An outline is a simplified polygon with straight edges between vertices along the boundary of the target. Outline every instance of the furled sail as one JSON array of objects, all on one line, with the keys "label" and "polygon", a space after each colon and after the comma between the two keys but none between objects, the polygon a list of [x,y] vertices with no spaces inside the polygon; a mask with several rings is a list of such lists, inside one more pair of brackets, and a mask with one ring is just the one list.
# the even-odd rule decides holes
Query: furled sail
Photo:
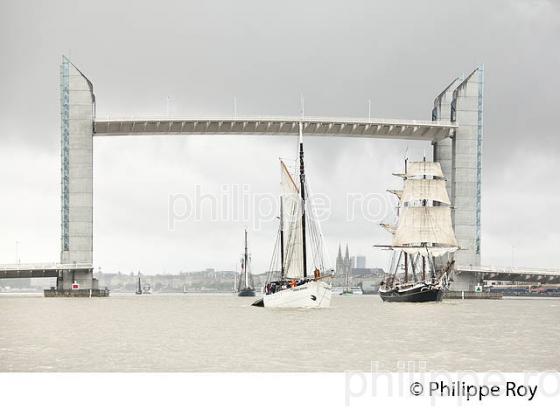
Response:
[{"label": "furled sail", "polygon": [[426,252],[426,246],[433,256],[439,256],[447,252],[452,252],[458,249],[458,244],[453,231],[451,217],[451,208],[444,206],[436,206],[434,207],[408,207],[402,208],[399,217],[399,222],[394,236],[392,245],[396,248],[401,248],[406,252],[412,254]]},{"label": "furled sail", "polygon": [[420,161],[415,162],[407,162],[407,171],[405,176],[408,178],[422,177],[426,176],[429,177],[440,178],[444,178],[441,166],[438,162]]},{"label": "furled sail", "polygon": [[403,191],[401,190],[391,189],[387,190],[387,191],[393,194],[398,197],[399,201],[400,200],[403,193]]},{"label": "furled sail", "polygon": [[302,202],[298,185],[284,162],[280,160],[281,172],[281,184],[282,192],[281,196],[283,211],[281,224],[284,232],[284,259],[285,263],[284,270],[286,278],[299,278],[303,277],[303,250],[302,227]]},{"label": "furled sail", "polygon": [[380,225],[390,233],[394,235],[396,231],[396,226],[392,224],[386,223],[381,223]]},{"label": "furled sail", "polygon": [[428,200],[433,201],[437,201],[443,204],[450,205],[450,201],[448,196],[444,179],[406,179],[404,182],[404,189],[400,198],[402,203],[406,203],[414,201]]}]

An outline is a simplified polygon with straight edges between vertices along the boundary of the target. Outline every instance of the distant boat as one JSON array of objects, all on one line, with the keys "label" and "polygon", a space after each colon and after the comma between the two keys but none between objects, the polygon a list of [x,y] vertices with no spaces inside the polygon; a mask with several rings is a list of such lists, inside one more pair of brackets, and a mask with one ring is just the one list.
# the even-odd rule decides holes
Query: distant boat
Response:
[{"label": "distant boat", "polygon": [[[354,293],[350,285],[351,280],[350,282],[349,270],[351,269],[346,269],[345,278],[345,286],[340,294],[341,295],[353,295]],[[346,249],[347,254],[348,256],[348,245]]]},{"label": "distant boat", "polygon": [[243,297],[255,297],[255,290],[252,276],[250,272],[250,259],[248,251],[247,230],[245,230],[244,243],[244,253],[241,262],[242,271],[239,277],[239,280],[237,288],[238,290],[238,296]]},{"label": "distant boat", "polygon": [[374,294],[378,294],[379,286],[381,279],[363,279],[361,283],[360,287],[362,291],[362,294],[367,295]]},{"label": "distant boat", "polygon": [[[392,243],[388,248],[393,250],[391,268],[389,274],[381,283],[378,292],[384,302],[420,302],[441,301],[454,265],[454,253],[459,247],[452,227],[450,202],[446,188],[444,177],[439,163],[427,161],[409,162],[405,159],[405,174],[394,174],[403,178],[404,186],[402,191],[390,191],[398,197],[398,222],[396,226],[381,224],[393,235]],[[439,269],[436,265],[436,258],[439,258]],[[447,256],[447,261],[442,260]]]},{"label": "distant boat", "polygon": [[143,290],[142,288],[140,274],[138,274],[138,284],[137,289],[135,293],[137,294],[135,295],[141,295],[143,294]]},{"label": "distant boat", "polygon": [[[280,198],[280,224],[269,273],[265,286],[263,298],[257,301],[252,305],[268,308],[321,308],[330,306],[332,291],[332,286],[330,282],[333,274],[325,274],[323,255],[323,239],[319,223],[314,216],[308,200],[309,194],[304,170],[303,131],[301,122],[299,128],[299,185],[296,180],[283,161],[280,161],[282,194]],[[313,276],[308,275],[308,244],[311,252],[309,260],[313,267]],[[279,261],[280,271],[276,269]]]}]

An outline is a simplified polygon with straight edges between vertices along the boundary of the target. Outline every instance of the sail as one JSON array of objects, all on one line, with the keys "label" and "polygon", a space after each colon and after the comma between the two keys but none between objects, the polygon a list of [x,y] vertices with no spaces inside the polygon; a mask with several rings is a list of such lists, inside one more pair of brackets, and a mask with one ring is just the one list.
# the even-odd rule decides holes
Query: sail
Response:
[{"label": "sail", "polygon": [[282,192],[281,197],[283,208],[283,213],[281,222],[284,233],[284,259],[285,263],[284,270],[286,278],[299,278],[303,277],[303,249],[302,226],[302,202],[298,185],[283,161],[280,161],[281,169],[281,184]]},{"label": "sail", "polygon": [[419,161],[417,162],[407,162],[407,168],[406,177],[411,178],[429,176],[437,178],[444,178],[441,166],[438,162],[424,161]]},{"label": "sail", "polygon": [[393,247],[397,247],[401,248],[408,253],[418,253],[420,249],[425,248],[422,244],[427,244],[433,256],[441,256],[434,253],[438,252],[435,248],[441,248],[441,254],[454,251],[459,247],[453,231],[451,219],[451,208],[442,206],[435,207],[406,207],[401,210],[399,221],[393,240]]},{"label": "sail", "polygon": [[423,200],[437,201],[443,204],[450,205],[450,201],[448,196],[444,179],[406,179],[404,182],[404,189],[401,196],[401,202],[404,203]]},{"label": "sail", "polygon": [[247,257],[247,261],[246,265],[244,255],[241,259],[241,271],[239,274],[237,282],[237,291],[244,289],[250,289],[254,288],[254,281],[252,276],[251,267],[251,260],[250,256]]}]

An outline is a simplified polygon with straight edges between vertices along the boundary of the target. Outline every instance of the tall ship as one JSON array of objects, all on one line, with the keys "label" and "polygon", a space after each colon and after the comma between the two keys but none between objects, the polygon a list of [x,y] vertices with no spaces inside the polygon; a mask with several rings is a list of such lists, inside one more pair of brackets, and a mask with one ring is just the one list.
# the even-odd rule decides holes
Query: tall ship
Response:
[{"label": "tall ship", "polygon": [[405,159],[404,174],[393,174],[402,178],[404,182],[402,190],[389,190],[398,197],[397,220],[396,225],[382,224],[392,235],[392,243],[388,248],[393,251],[389,273],[380,284],[379,294],[384,302],[420,302],[441,301],[448,284],[448,280],[454,267],[454,253],[459,249],[451,221],[451,205],[446,188],[446,182],[439,163],[428,161],[409,162]]},{"label": "tall ship", "polygon": [[305,172],[303,138],[303,130],[301,122],[299,128],[299,176],[295,177],[295,172],[291,172],[284,161],[280,159],[281,181],[280,210],[279,227],[271,263],[264,290],[264,297],[256,302],[252,305],[273,308],[322,308],[330,306],[332,291],[332,283],[333,271],[326,272],[324,258],[324,242],[319,223],[309,202],[309,189],[307,184]]},{"label": "tall ship", "polygon": [[239,276],[237,287],[238,291],[238,296],[245,297],[251,297],[255,296],[255,290],[252,276],[250,270],[250,257],[248,252],[247,231],[245,229],[244,244],[244,252],[243,256],[241,260],[241,272]]}]

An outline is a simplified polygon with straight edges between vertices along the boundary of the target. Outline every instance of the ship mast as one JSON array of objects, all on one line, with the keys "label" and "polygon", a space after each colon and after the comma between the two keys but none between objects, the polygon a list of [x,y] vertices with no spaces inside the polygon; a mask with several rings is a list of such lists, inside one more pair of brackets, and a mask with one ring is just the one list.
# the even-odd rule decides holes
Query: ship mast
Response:
[{"label": "ship mast", "polygon": [[283,218],[284,220],[283,209],[283,200],[281,195],[280,198],[280,242],[281,264],[281,279],[284,279],[285,274],[284,245],[284,225]]},{"label": "ship mast", "polygon": [[247,269],[248,255],[247,236],[247,229],[245,229],[245,243],[244,262],[244,268],[245,284],[245,288],[247,288],[249,287],[248,280],[248,273]]},{"label": "ship mast", "polygon": [[[408,255],[405,251],[404,253],[404,282],[407,283],[408,281]],[[407,152],[404,163],[405,164],[404,169],[405,178],[406,178],[408,161],[408,154]],[[402,249],[401,252],[403,252]]]},{"label": "ship mast", "polygon": [[[422,255],[422,280],[425,281],[426,279],[426,259],[424,255]],[[425,208],[427,205],[427,200],[425,199],[422,200],[422,204]],[[423,161],[425,164],[426,160],[425,154],[424,153]],[[424,173],[423,178],[424,179],[426,179],[426,175]],[[422,243],[423,246],[426,246],[426,243]]]},{"label": "ship mast", "polygon": [[303,277],[306,278],[307,277],[306,242],[306,234],[305,195],[305,184],[304,161],[303,138],[303,124],[301,121],[299,124],[299,149],[300,171],[300,185],[302,213],[302,235],[303,265]]}]

